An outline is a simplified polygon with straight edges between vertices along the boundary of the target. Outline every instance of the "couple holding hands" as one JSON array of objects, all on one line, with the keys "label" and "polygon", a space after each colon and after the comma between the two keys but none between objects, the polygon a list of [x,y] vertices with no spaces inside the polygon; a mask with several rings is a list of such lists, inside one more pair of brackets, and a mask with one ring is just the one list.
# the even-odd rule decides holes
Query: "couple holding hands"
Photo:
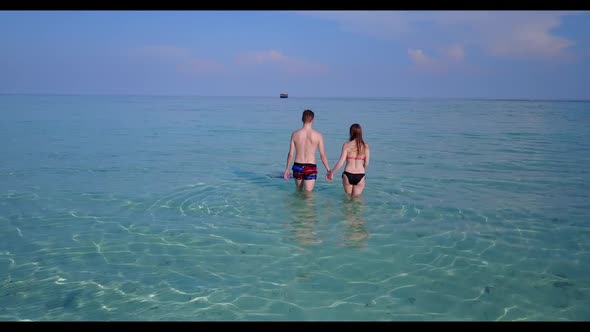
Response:
[{"label": "couple holding hands", "polygon": [[342,149],[340,157],[334,168],[330,169],[329,162],[325,153],[323,137],[320,133],[312,128],[314,117],[314,113],[310,110],[304,110],[302,117],[303,127],[293,132],[290,139],[290,144],[284,176],[285,179],[289,179],[290,175],[289,166],[295,154],[294,162],[292,169],[296,185],[299,190],[312,191],[314,187],[317,176],[317,169],[315,161],[315,154],[319,149],[321,160],[327,170],[326,181],[332,181],[335,173],[346,163],[342,177],[342,181],[344,190],[348,195],[355,196],[361,195],[366,183],[365,172],[369,164],[370,152],[369,145],[364,142],[362,136],[362,129],[360,125],[355,123],[350,128],[349,132],[350,136],[349,140],[342,145]]}]

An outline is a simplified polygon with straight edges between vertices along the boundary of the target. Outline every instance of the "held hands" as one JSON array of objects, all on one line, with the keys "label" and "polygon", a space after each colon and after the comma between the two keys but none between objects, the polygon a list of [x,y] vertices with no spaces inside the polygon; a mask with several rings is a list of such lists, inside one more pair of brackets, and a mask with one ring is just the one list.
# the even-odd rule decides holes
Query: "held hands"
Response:
[{"label": "held hands", "polygon": [[333,174],[331,170],[328,170],[326,176],[326,181],[331,182],[333,179]]}]

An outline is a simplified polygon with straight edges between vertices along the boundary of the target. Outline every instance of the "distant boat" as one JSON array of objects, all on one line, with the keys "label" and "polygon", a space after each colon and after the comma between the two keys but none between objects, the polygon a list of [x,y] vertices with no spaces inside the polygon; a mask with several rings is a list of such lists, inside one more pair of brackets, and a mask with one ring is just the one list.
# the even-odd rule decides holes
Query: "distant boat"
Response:
[{"label": "distant boat", "polygon": [[288,98],[288,93],[280,93],[280,98]]}]

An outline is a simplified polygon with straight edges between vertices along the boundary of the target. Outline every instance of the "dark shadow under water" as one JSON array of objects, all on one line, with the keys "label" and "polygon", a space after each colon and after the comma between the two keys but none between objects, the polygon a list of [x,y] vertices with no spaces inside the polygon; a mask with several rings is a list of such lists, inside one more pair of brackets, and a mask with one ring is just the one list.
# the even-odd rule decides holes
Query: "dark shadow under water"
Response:
[{"label": "dark shadow under water", "polygon": [[[300,244],[306,246],[313,245],[317,245],[323,242],[318,236],[316,230],[320,220],[318,215],[317,196],[319,193],[295,190],[292,194],[287,195],[286,200],[287,211],[289,216],[287,221],[290,229],[294,235],[294,239]],[[343,239],[342,246],[362,247],[366,246],[369,233],[366,227],[366,222],[363,215],[365,210],[365,203],[362,197],[352,197],[345,195],[341,202],[341,214],[339,218],[343,223],[343,228],[340,235]]]},{"label": "dark shadow under water", "polygon": [[343,231],[344,239],[344,245],[358,247],[367,245],[367,240],[369,237],[369,233],[366,227],[366,222],[363,216],[365,209],[365,203],[361,195],[352,197],[346,194],[342,202],[342,211],[344,218],[345,227]]},{"label": "dark shadow under water", "polygon": [[295,190],[293,193],[287,196],[287,206],[289,214],[289,218],[288,223],[291,229],[294,233],[295,240],[302,245],[309,245],[320,244],[322,241],[317,236],[316,232],[314,230],[318,222],[318,216],[315,196],[315,192],[311,192]]},{"label": "dark shadow under water", "polygon": [[[290,186],[295,187],[293,177],[286,181],[283,177],[283,174],[273,173],[263,173],[261,172],[257,173],[252,171],[246,170],[239,168],[237,168],[232,170],[233,175],[244,181],[248,182],[257,186],[266,188],[271,189],[281,189],[286,185]],[[316,181],[315,187],[313,192],[319,192],[327,190],[329,186],[321,181]]]}]

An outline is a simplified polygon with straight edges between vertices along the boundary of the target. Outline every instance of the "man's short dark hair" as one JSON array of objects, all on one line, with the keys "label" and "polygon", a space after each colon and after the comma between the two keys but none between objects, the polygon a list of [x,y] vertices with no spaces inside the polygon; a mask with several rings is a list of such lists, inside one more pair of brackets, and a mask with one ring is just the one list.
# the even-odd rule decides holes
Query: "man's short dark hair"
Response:
[{"label": "man's short dark hair", "polygon": [[314,118],[314,114],[313,111],[309,110],[305,110],[302,115],[302,119],[303,123],[307,123],[311,122]]}]

